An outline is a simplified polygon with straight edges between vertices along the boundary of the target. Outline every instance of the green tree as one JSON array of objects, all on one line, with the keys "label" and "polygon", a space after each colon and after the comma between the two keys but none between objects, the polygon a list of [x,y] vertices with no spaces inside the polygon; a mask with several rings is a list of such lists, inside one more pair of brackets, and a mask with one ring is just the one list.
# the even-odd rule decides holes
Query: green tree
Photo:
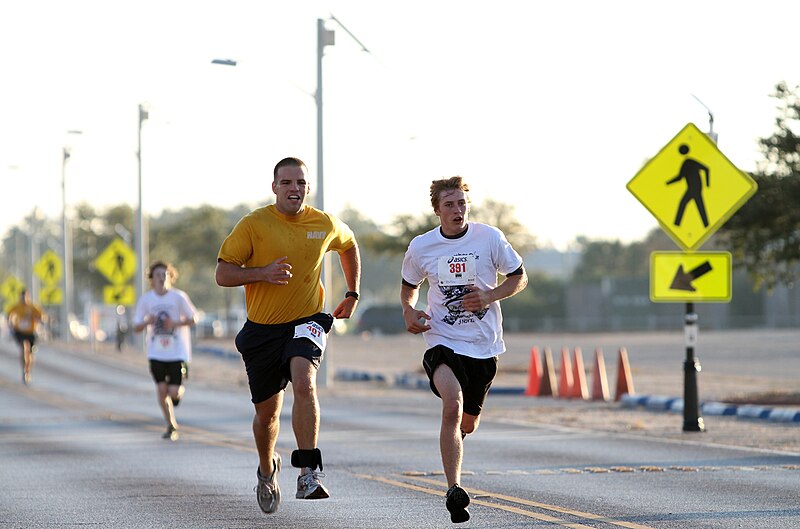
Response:
[{"label": "green tree", "polygon": [[525,254],[531,251],[535,248],[535,238],[530,232],[525,225],[520,222],[516,216],[515,207],[503,202],[487,199],[478,206],[473,207],[470,218],[476,221],[492,225],[498,227],[505,235],[514,248],[521,254]]},{"label": "green tree", "polygon": [[778,101],[778,115],[775,120],[775,130],[771,136],[760,140],[760,148],[764,156],[752,175],[759,185],[757,193],[722,227],[721,234],[730,240],[735,264],[744,267],[753,279],[755,288],[765,287],[769,289],[780,283],[791,285],[797,276],[797,265],[800,258],[800,136],[800,87],[791,88],[784,82],[780,82],[771,96]]},{"label": "green tree", "polygon": [[186,291],[197,306],[209,311],[222,311],[226,309],[223,289],[217,286],[214,277],[217,254],[222,243],[234,225],[227,211],[210,205],[203,205],[196,208],[185,208],[176,212],[165,211],[158,217],[152,219],[150,225],[150,261],[161,260],[173,263],[180,274],[175,286]]},{"label": "green tree", "polygon": [[636,241],[629,244],[625,244],[618,240],[592,240],[581,236],[576,239],[581,249],[581,258],[573,273],[573,280],[584,282],[597,281],[606,278],[639,277],[649,276],[650,254],[654,251],[663,251],[676,250],[675,246],[661,229],[655,227],[643,241]]}]

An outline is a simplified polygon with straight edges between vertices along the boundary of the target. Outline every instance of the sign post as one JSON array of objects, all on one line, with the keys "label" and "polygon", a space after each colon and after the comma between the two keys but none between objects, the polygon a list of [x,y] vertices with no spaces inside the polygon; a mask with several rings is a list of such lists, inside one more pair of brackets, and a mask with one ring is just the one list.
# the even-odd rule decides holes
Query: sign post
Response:
[{"label": "sign post", "polygon": [[655,217],[663,229],[685,252],[654,252],[651,256],[650,281],[650,297],[652,302],[685,302],[684,329],[686,352],[684,367],[684,431],[705,431],[704,421],[699,412],[697,376],[701,369],[700,363],[695,354],[698,337],[698,317],[694,307],[695,302],[728,302],[731,298],[731,255],[726,252],[694,253],[698,248],[742,206],[757,191],[757,184],[750,176],[736,168],[718,149],[713,131],[705,134],[690,122],[628,182],[627,188]]}]

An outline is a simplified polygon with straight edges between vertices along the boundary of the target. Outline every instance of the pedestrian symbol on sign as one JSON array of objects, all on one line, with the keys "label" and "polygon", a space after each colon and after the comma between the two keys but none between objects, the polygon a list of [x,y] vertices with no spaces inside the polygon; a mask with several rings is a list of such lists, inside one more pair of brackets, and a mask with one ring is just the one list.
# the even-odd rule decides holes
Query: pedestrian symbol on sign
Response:
[{"label": "pedestrian symbol on sign", "polygon": [[687,157],[682,164],[679,174],[667,182],[667,186],[685,179],[687,188],[685,193],[681,199],[674,223],[675,226],[680,226],[687,206],[689,202],[694,201],[702,221],[704,227],[708,227],[709,223],[702,195],[703,187],[703,173],[705,173],[705,186],[710,188],[710,173],[709,168],[693,158],[686,156],[690,151],[689,145],[681,144],[679,148],[679,153]]}]

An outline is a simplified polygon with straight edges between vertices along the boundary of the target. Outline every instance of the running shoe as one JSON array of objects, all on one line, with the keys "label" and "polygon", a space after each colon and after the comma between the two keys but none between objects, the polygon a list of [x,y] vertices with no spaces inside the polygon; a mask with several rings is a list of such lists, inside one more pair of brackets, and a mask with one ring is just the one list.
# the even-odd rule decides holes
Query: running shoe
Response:
[{"label": "running shoe", "polygon": [[447,491],[446,498],[446,507],[450,513],[452,523],[462,523],[468,521],[470,517],[469,513],[466,509],[470,502],[470,498],[466,491],[457,484],[455,484]]},{"label": "running shoe", "polygon": [[311,470],[298,477],[296,498],[301,499],[320,499],[329,498],[329,493],[319,479],[326,476],[323,472],[319,472],[315,470]]},{"label": "running shoe", "polygon": [[171,441],[177,441],[179,437],[178,429],[170,425],[166,431],[162,436],[163,439],[167,439]]},{"label": "running shoe", "polygon": [[276,453],[273,459],[273,471],[268,479],[262,475],[259,467],[257,470],[258,483],[255,489],[259,506],[264,513],[268,514],[276,512],[280,503],[281,497],[280,489],[277,477],[281,467],[281,459],[280,455]]}]

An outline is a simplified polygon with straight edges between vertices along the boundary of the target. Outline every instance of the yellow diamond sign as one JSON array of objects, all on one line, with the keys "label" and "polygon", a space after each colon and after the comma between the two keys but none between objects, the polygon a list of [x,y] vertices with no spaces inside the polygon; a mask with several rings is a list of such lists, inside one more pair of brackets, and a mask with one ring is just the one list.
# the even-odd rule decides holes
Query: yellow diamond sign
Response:
[{"label": "yellow diamond sign", "polygon": [[121,239],[115,238],[95,260],[95,264],[98,270],[114,285],[121,285],[131,278],[135,272],[136,268],[136,256],[132,249]]},{"label": "yellow diamond sign", "polygon": [[696,249],[733,215],[757,190],[757,184],[749,175],[739,170],[721,152],[713,141],[693,124],[689,123],[653,158],[627,184],[628,189],[657,219],[666,233],[684,250],[691,251]]},{"label": "yellow diamond sign", "polygon": [[46,286],[53,286],[58,283],[62,276],[62,264],[61,260],[57,254],[51,250],[47,250],[36,263],[34,267],[34,272]]},{"label": "yellow diamond sign", "polygon": [[693,253],[671,252],[653,252],[651,256],[650,279],[650,299],[655,302],[729,302],[732,296],[732,265],[731,254],[727,252],[701,252]]}]

